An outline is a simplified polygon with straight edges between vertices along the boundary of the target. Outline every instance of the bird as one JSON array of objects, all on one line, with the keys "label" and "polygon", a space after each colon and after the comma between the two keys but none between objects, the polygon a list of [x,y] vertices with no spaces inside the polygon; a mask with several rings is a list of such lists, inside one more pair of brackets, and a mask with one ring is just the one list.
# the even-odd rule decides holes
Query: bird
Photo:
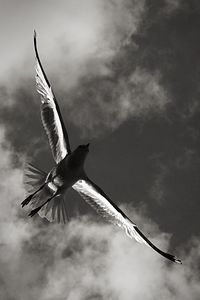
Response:
[{"label": "bird", "polygon": [[42,65],[37,48],[37,40],[36,31],[34,31],[34,46],[36,65],[35,64],[36,76],[36,88],[41,98],[41,117],[44,128],[46,132],[52,153],[56,165],[47,173],[43,171],[31,164],[27,164],[24,174],[24,181],[27,193],[26,199],[21,203],[22,207],[29,204],[31,205],[32,209],[28,216],[32,217],[38,213],[43,219],[44,217],[51,222],[65,223],[68,219],[65,192],[70,188],[74,189],[98,214],[110,222],[124,230],[131,239],[133,238],[138,242],[148,246],[164,257],[173,262],[181,264],[181,260],[175,256],[161,250],[152,243],[140,230],[134,222],[107,196],[103,190],[88,177],[85,171],[84,164],[89,151],[89,144],[79,145],[73,152],[70,146],[68,134],[62,118],[60,109],[56,98]]}]

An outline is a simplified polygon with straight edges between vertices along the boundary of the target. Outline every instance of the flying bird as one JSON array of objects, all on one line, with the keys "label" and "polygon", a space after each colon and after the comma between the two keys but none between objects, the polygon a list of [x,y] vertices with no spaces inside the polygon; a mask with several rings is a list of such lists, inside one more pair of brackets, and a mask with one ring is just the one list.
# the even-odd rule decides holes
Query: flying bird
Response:
[{"label": "flying bird", "polygon": [[37,213],[42,217],[44,217],[50,221],[55,221],[65,223],[68,218],[67,214],[65,194],[68,189],[72,187],[76,192],[104,218],[123,229],[130,238],[134,238],[137,242],[142,243],[152,248],[161,255],[170,260],[177,263],[182,263],[178,258],[159,249],[147,238],[116,204],[114,204],[101,188],[88,178],[84,168],[84,163],[89,151],[89,144],[83,145],[79,145],[73,152],[70,146],[68,134],[63,121],[57,100],[47,77],[42,66],[37,49],[36,32],[34,32],[34,47],[36,59],[36,88],[41,97],[41,119],[48,138],[53,157],[55,161],[55,165],[48,174],[37,168],[31,164],[28,164],[25,173],[25,184],[28,195],[26,199],[20,204],[23,206],[30,204],[33,210],[28,215],[32,217]]}]

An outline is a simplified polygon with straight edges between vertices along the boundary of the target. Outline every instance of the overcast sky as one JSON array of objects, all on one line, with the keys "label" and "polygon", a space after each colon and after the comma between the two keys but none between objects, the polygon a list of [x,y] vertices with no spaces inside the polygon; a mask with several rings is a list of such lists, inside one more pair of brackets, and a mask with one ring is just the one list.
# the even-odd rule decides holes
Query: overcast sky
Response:
[{"label": "overcast sky", "polygon": [[[0,1],[0,26],[1,48],[0,89],[0,193],[1,200],[0,219],[0,298],[4,300],[25,300],[29,299],[54,300],[118,299],[123,300],[141,299],[184,300],[200,298],[199,276],[200,254],[200,224],[199,220],[200,202],[200,143],[199,131],[200,125],[200,6],[199,1],[169,0],[65,0],[56,1],[50,0],[34,1],[28,0]],[[38,33],[38,47],[42,62],[57,97],[73,148],[82,143],[91,142],[90,151],[86,164],[87,173],[128,215],[148,237],[164,250],[176,255],[183,260],[183,265],[173,265],[149,249],[127,238],[124,233],[101,220],[74,191],[67,192],[68,210],[71,220],[66,226],[51,224],[37,216],[31,219],[27,217],[28,211],[21,209],[20,203],[26,197],[23,183],[23,166],[27,160],[48,172],[54,163],[40,118],[40,99],[35,90],[34,71],[33,29]]]}]

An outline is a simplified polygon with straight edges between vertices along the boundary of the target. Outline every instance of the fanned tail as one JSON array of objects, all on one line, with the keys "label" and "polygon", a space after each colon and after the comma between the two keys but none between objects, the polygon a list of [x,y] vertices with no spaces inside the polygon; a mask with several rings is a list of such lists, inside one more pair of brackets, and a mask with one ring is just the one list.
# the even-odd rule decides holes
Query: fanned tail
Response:
[{"label": "fanned tail", "polygon": [[21,203],[22,207],[29,204],[36,195],[43,189],[45,185],[45,181],[47,176],[47,173],[44,172],[37,168],[31,164],[27,164],[24,170],[24,185],[27,192],[27,196],[25,200]]},{"label": "fanned tail", "polygon": [[29,163],[29,164],[26,165],[24,171],[24,185],[27,192],[29,194],[33,193],[41,187],[44,183],[46,179],[47,175],[48,174],[38,168]]},{"label": "fanned tail", "polygon": [[[22,207],[29,204],[31,205],[32,210],[28,216],[34,216],[37,212],[42,218],[46,218],[49,222],[65,223],[69,219],[68,217],[65,198],[64,199],[64,195],[57,195],[57,191],[50,188],[46,182],[46,179],[48,174],[37,168],[31,164],[27,164],[24,173],[24,182],[25,188],[27,192],[27,198],[21,203]],[[50,199],[50,201],[46,200]]]},{"label": "fanned tail", "polygon": [[42,218],[46,218],[49,222],[53,222],[65,224],[69,219],[67,212],[66,201],[64,197],[64,195],[58,195],[49,202],[43,206],[39,212],[38,213]]}]

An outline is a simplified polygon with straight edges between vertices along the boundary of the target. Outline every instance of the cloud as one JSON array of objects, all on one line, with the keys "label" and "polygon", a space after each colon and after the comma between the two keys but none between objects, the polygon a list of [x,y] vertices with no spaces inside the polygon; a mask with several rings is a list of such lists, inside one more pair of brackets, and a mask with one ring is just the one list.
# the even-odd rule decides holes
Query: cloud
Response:
[{"label": "cloud", "polygon": [[183,151],[182,155],[179,156],[176,160],[176,165],[177,169],[181,170],[188,169],[194,167],[199,166],[200,160],[199,155],[197,151],[191,148],[184,148]]},{"label": "cloud", "polygon": [[88,0],[83,3],[80,1],[70,1],[68,5],[71,7],[66,7],[66,18],[63,24],[64,31],[58,39],[58,51],[60,58],[65,65],[65,71],[61,72],[59,80],[60,84],[64,83],[64,88],[69,87],[78,81],[78,79],[83,76],[96,75],[108,75],[112,73],[112,69],[109,65],[113,58],[120,49],[124,43],[128,42],[132,34],[136,32],[140,23],[144,9],[145,1],[126,1],[118,0],[110,1]]},{"label": "cloud", "polygon": [[165,11],[169,13],[173,13],[174,12],[181,7],[181,5],[183,1],[181,0],[165,0]]},{"label": "cloud", "polygon": [[[49,66],[49,74],[52,71],[60,77],[61,85],[66,88],[77,83],[79,77],[89,73],[96,74],[108,74],[110,71],[107,65],[124,42],[128,40],[133,33],[135,33],[141,20],[144,9],[145,1],[101,0],[86,0],[83,2],[79,0],[59,1],[55,8],[55,1],[51,0],[47,1],[28,1],[18,0],[15,5],[10,1],[3,5],[1,20],[1,28],[6,28],[6,33],[2,30],[2,51],[4,58],[2,65],[0,77],[2,82],[9,82],[6,75],[14,70],[15,78],[23,73],[26,77],[30,75],[33,61],[32,48],[32,38],[33,30],[36,29],[38,33],[39,47],[44,64]],[[8,51],[14,48],[16,49],[10,56]],[[11,19],[16,31],[10,25],[9,20]],[[24,24],[23,19],[26,19],[26,27]],[[24,8],[18,11],[19,6]]]},{"label": "cloud", "polygon": [[[2,25],[0,30],[7,29],[7,34],[2,33],[2,55],[5,59],[2,64],[2,83],[6,82],[1,91],[1,123],[4,127],[0,132],[0,189],[1,199],[0,222],[0,298],[21,300],[82,299],[148,299],[177,300],[200,299],[199,277],[200,241],[192,237],[182,250],[171,251],[183,260],[183,266],[169,264],[152,250],[129,239],[119,230],[94,217],[81,216],[73,219],[65,226],[50,224],[38,218],[30,219],[20,206],[20,202],[25,198],[25,192],[22,184],[23,178],[22,164],[25,158],[21,153],[27,152],[27,147],[36,149],[40,148],[39,132],[43,132],[39,117],[38,96],[34,93],[33,66],[29,65],[33,55],[31,34],[35,27],[39,35],[39,48],[43,62],[64,111],[67,111],[67,118],[82,130],[93,135],[100,133],[107,129],[112,130],[130,118],[137,117],[149,118],[156,113],[163,113],[170,101],[163,80],[164,69],[168,71],[162,55],[169,52],[159,51],[154,36],[156,29],[150,26],[148,34],[144,34],[152,43],[152,48],[148,48],[148,44],[143,44],[146,54],[136,43],[132,35],[139,33],[141,23],[145,15],[145,1],[84,1],[84,7],[82,1],[60,1],[55,10],[55,1],[35,1],[34,6],[32,1],[21,1],[7,1],[3,8],[7,11],[1,19]],[[157,225],[151,222],[142,211],[123,205],[129,215],[150,238],[164,250],[170,249],[170,236],[161,233]],[[172,27],[175,37],[171,39],[172,34],[170,30],[159,33],[173,49],[174,44],[169,42],[177,41],[177,26]],[[196,154],[188,152],[177,163],[178,168],[186,158],[185,169],[196,159]],[[144,60],[148,57],[149,69],[142,63],[137,51],[138,48]],[[192,117],[198,106],[195,101],[190,111]],[[151,54],[155,52],[155,64],[152,68]],[[178,77],[173,78],[173,72],[169,76],[175,83]],[[7,76],[5,70],[13,72],[12,76]],[[187,75],[192,78],[190,71],[181,73]],[[155,24],[160,29],[168,27]],[[15,49],[10,56],[8,49]],[[13,36],[13,27],[18,33]],[[196,43],[196,36],[191,40]],[[24,27],[24,19],[28,21]],[[184,64],[181,58],[179,64]],[[191,70],[195,69],[191,63]],[[180,189],[183,190],[181,181]]]},{"label": "cloud", "polygon": [[[51,82],[60,104],[67,112],[67,118],[82,131],[83,135],[97,136],[107,130],[113,130],[132,117],[149,117],[153,113],[162,113],[169,102],[166,90],[162,84],[162,75],[155,70],[152,72],[140,67],[136,59],[137,46],[132,37],[139,29],[145,13],[145,1],[131,1],[115,0],[111,1],[89,0],[82,2],[78,0],[74,1],[60,1],[58,8],[58,13],[51,18],[55,3],[49,0],[48,4],[36,2],[31,16],[26,26],[31,26],[36,12],[38,25],[38,45],[44,67]],[[30,41],[19,36],[20,48],[24,43],[24,48],[30,52],[25,55],[23,51],[19,53],[17,62],[12,64],[12,73],[8,76],[3,76],[1,84],[2,102],[2,121],[10,133],[10,140],[14,139],[13,134],[13,124],[17,121],[17,128],[24,127],[24,119],[31,120],[26,117],[32,115],[35,105],[27,105],[27,101],[40,98],[32,91],[35,89],[33,80],[34,70],[32,65],[34,54],[30,47],[32,31],[28,34]],[[29,15],[32,3],[28,2],[24,7],[25,11],[19,13],[21,19],[23,14]],[[41,20],[48,16],[52,19],[47,28]],[[37,121],[31,124],[31,130],[36,128]],[[6,119],[8,115],[14,121],[10,124]],[[38,138],[33,133],[34,143]],[[7,14],[11,14],[7,5]],[[24,111],[24,104],[26,108],[26,115]],[[22,56],[25,61],[22,65]],[[41,12],[46,11],[45,15]]]},{"label": "cloud", "polygon": [[[86,216],[74,218],[65,226],[48,223],[38,217],[31,219],[27,217],[27,213],[22,211],[20,204],[25,194],[22,183],[23,176],[22,167],[15,168],[12,161],[13,150],[5,139],[4,132],[1,128],[1,142],[0,153],[2,158],[0,162],[1,201],[0,220],[0,293],[1,299],[39,299],[44,300],[59,299],[121,299],[161,299],[165,300],[172,299],[198,299],[200,294],[198,265],[200,258],[200,240],[193,238],[179,254],[176,249],[176,254],[181,256],[184,264],[182,266],[169,263],[152,250],[129,239],[123,232],[109,224],[98,221],[98,217]],[[169,246],[169,235],[160,233],[158,226],[150,221],[143,211],[129,207],[124,204],[123,210],[127,211],[129,215],[139,226],[142,230],[148,234],[157,245],[166,250]],[[21,163],[25,159],[21,157]]]},{"label": "cloud", "polygon": [[69,114],[69,118],[75,126],[82,128],[83,133],[95,136],[107,129],[114,130],[124,122],[131,118],[136,118],[140,117],[148,119],[155,114],[162,114],[165,110],[170,100],[168,99],[167,92],[161,84],[160,73],[151,74],[144,69],[137,67],[130,75],[118,77],[117,81],[109,79],[95,78],[85,79],[79,85],[79,89],[72,90],[69,95],[69,106],[68,110]]},{"label": "cloud", "polygon": [[151,198],[157,201],[157,203],[161,205],[166,199],[166,185],[165,181],[168,174],[169,176],[169,171],[166,165],[159,163],[158,164],[158,169],[159,169],[156,175],[155,176],[154,181],[151,187],[150,192]]},{"label": "cloud", "polygon": [[[134,117],[150,118],[155,113],[159,114],[163,112],[170,101],[165,88],[162,83],[162,76],[156,69],[152,72],[140,66],[136,58],[137,45],[132,37],[139,29],[145,13],[145,1],[126,1],[120,0],[108,1],[90,0],[84,1],[84,5],[81,1],[61,1],[58,8],[59,14],[54,16],[52,22],[48,28],[40,24],[42,16],[41,12],[45,9],[44,3],[39,7],[37,2],[32,14],[38,13],[38,44],[43,64],[62,109],[67,112],[67,119],[84,134],[94,138],[108,130],[114,130],[124,122]],[[28,48],[29,52],[21,66],[10,75],[6,81],[2,81],[1,91],[2,95],[2,121],[6,126],[11,141],[16,144],[20,142],[13,135],[13,127],[18,128],[24,127],[24,121],[34,120],[27,124],[26,129],[22,134],[24,140],[24,133],[30,137],[30,142],[38,143],[39,138],[36,131],[38,120],[30,117],[36,108],[35,100],[39,102],[39,96],[34,93],[35,88],[33,79],[34,73],[33,64],[30,69],[30,62],[33,62],[33,49]],[[49,1],[46,13],[50,19],[54,6],[53,1]],[[27,15],[32,4],[28,2]],[[19,56],[19,63],[21,55],[25,56],[23,51]],[[51,32],[51,39],[47,36]],[[57,27],[53,26],[56,21]],[[34,16],[30,16],[31,21]],[[31,33],[29,37],[31,43]],[[9,118],[13,120],[11,124]]]},{"label": "cloud", "polygon": [[183,112],[182,110],[182,115],[181,115],[183,119],[190,119],[198,115],[200,110],[200,103],[199,99],[191,99],[191,101],[186,105],[185,106]]}]

